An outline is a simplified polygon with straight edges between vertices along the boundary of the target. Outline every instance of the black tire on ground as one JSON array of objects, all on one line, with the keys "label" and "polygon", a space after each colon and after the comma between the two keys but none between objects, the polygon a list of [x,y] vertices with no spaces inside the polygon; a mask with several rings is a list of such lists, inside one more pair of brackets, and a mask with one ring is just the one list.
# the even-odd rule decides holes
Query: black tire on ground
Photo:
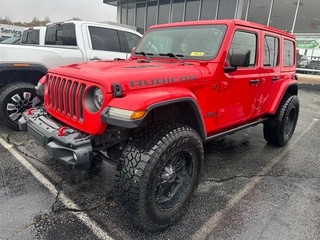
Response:
[{"label": "black tire on ground", "polygon": [[35,86],[32,84],[24,82],[19,83],[13,83],[6,86],[1,89],[0,94],[0,111],[1,121],[8,127],[14,130],[19,130],[18,121],[22,115],[24,111],[32,107],[35,107],[43,103],[42,102],[41,99],[36,95],[35,90]]},{"label": "black tire on ground", "polygon": [[198,185],[203,157],[203,145],[201,139],[196,131],[187,126],[179,124],[169,125],[159,125],[155,124],[147,128],[131,140],[123,152],[115,179],[115,194],[118,200],[134,223],[143,229],[151,232],[161,230],[174,223],[181,215]]},{"label": "black tire on ground", "polygon": [[264,125],[263,131],[265,140],[269,143],[278,146],[283,146],[287,144],[291,138],[294,132],[297,123],[299,112],[299,101],[298,96],[294,95],[287,95],[284,99],[280,105],[275,115],[270,118]]}]

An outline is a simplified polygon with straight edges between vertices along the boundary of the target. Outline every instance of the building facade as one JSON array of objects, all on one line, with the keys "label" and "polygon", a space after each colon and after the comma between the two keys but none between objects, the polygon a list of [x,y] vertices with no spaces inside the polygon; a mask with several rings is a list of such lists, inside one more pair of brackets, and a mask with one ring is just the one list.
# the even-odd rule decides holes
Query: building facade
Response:
[{"label": "building facade", "polygon": [[0,24],[0,37],[6,37],[21,36],[22,33],[25,28],[25,27],[18,26],[5,24]]},{"label": "building facade", "polygon": [[120,23],[135,26],[139,32],[143,33],[147,30],[149,26],[156,24],[184,21],[215,19],[230,19],[235,18],[259,23],[287,31],[293,33],[297,38],[297,46],[300,50],[300,54],[305,57],[304,67],[306,67],[311,60],[319,59],[316,63],[318,66],[314,68],[320,70],[320,0],[103,0],[103,2],[117,7],[117,21]]}]

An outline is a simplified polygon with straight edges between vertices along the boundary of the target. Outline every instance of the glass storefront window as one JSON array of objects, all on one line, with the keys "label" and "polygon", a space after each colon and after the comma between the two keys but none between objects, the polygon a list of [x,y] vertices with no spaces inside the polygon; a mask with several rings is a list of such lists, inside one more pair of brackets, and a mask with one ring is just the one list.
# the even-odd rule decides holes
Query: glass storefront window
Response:
[{"label": "glass storefront window", "polygon": [[169,22],[169,16],[170,4],[170,0],[160,0],[159,3],[159,11],[158,20],[158,24],[167,23]]},{"label": "glass storefront window", "polygon": [[219,6],[218,19],[233,19],[235,16],[235,12],[237,4],[237,1],[235,0],[222,0],[224,1],[220,1]]},{"label": "glass storefront window", "polygon": [[130,25],[135,26],[135,21],[134,23],[135,17],[135,4],[128,4],[127,17],[127,24]]},{"label": "glass storefront window", "polygon": [[146,8],[146,4],[144,3],[137,3],[136,12],[136,23],[137,31],[143,34],[145,29],[145,18]]},{"label": "glass storefront window", "polygon": [[249,0],[243,0],[243,2],[242,6],[238,6],[242,9],[240,9],[241,17],[242,20],[246,20],[247,18],[247,13],[249,5],[248,6],[248,1],[251,1]]},{"label": "glass storefront window", "polygon": [[267,25],[269,13],[270,12],[271,0],[251,0],[249,8],[249,11],[247,20],[250,21]]},{"label": "glass storefront window", "polygon": [[146,25],[146,29],[152,25],[155,25],[156,24],[157,12],[157,1],[153,1],[151,2],[147,2],[147,17],[146,21],[147,21]]},{"label": "glass storefront window", "polygon": [[184,2],[184,0],[173,0],[172,7],[172,21],[170,22],[178,22],[183,21]]},{"label": "glass storefront window", "polygon": [[198,20],[199,11],[200,1],[201,0],[187,0],[186,5],[186,12],[185,21],[196,20]]},{"label": "glass storefront window", "polygon": [[270,26],[283,30],[290,32],[291,32],[293,26],[292,25],[293,23],[296,10],[296,4],[297,0],[288,0],[284,1],[274,1],[273,7],[271,12],[271,16],[269,26]]},{"label": "glass storefront window", "polygon": [[293,32],[296,33],[320,33],[320,1],[318,0],[303,0],[305,1],[301,1],[298,11],[295,27]]},{"label": "glass storefront window", "polygon": [[126,20],[127,16],[127,5],[125,4],[121,6],[121,23],[123,24],[127,24]]},{"label": "glass storefront window", "polygon": [[217,4],[218,0],[202,0],[202,4],[201,9],[200,19],[203,20],[215,19],[216,18]]}]

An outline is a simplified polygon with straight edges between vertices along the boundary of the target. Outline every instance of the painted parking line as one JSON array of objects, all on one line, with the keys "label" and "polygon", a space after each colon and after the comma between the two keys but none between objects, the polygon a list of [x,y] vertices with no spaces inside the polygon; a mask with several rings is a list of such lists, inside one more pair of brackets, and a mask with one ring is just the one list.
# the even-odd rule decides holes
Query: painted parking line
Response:
[{"label": "painted parking line", "polygon": [[320,120],[318,119],[313,119],[309,126],[289,145],[281,154],[276,157],[257,174],[257,177],[255,177],[240,190],[227,204],[225,208],[221,210],[216,213],[206,222],[202,226],[192,237],[193,240],[206,239],[211,232],[216,228],[219,223],[220,219],[236,205],[246,195],[260,182],[263,176],[270,172],[275,165],[280,162],[284,155],[286,155],[298,142],[306,133],[310,131],[314,124]]},{"label": "painted parking line", "polygon": [[[48,189],[50,193],[56,196],[58,192],[53,184],[41,173],[20,154],[12,145],[7,143],[1,136],[0,139],[0,144],[6,148],[28,171],[44,186]],[[94,221],[84,212],[74,212],[70,212],[76,217],[92,231],[94,235],[95,235],[100,239],[112,240],[113,238],[109,236],[107,232],[106,232]],[[62,192],[61,192],[59,196],[60,201],[68,208],[76,209],[81,211],[81,208],[69,198]]]}]

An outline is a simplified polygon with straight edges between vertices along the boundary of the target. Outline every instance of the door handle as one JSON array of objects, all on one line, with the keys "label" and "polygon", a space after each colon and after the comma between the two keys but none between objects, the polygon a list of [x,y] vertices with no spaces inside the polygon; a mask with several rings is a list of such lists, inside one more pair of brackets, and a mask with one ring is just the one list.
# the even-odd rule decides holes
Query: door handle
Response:
[{"label": "door handle", "polygon": [[90,60],[94,61],[97,60],[95,61],[100,61],[102,59],[96,56],[92,57],[94,58],[89,58]]},{"label": "door handle", "polygon": [[276,81],[280,79],[280,77],[272,77],[272,81]]},{"label": "door handle", "polygon": [[253,79],[248,82],[251,84],[256,84],[260,82],[260,80],[258,79]]}]

